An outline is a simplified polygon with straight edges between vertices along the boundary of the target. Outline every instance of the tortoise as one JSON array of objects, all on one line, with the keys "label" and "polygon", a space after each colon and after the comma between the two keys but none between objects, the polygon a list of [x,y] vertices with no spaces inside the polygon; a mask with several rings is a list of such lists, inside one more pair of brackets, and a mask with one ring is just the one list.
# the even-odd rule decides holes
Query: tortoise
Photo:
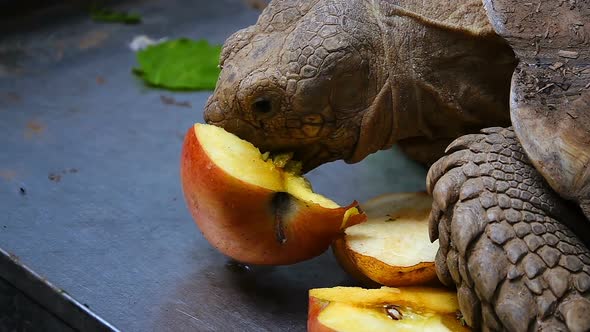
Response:
[{"label": "tortoise", "polygon": [[254,24],[233,34],[225,41],[220,60],[221,72],[216,89],[206,104],[205,122],[218,125],[268,151],[294,151],[306,171],[338,158],[352,164],[375,152],[397,145],[411,158],[430,166],[426,182],[434,200],[430,220],[430,239],[439,239],[440,248],[436,257],[437,274],[443,284],[456,287],[460,308],[467,324],[476,329],[495,331],[567,330],[590,331],[590,260],[588,224],[590,217],[590,4],[589,0],[536,0],[529,2],[502,0],[311,0],[273,0]]}]

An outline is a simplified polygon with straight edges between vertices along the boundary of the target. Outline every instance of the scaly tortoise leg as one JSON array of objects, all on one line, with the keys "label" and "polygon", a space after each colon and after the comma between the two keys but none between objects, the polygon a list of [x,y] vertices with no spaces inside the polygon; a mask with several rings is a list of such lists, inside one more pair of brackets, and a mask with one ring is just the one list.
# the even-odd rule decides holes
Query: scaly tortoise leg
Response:
[{"label": "scaly tortoise leg", "polygon": [[439,238],[440,248],[436,258],[438,276],[445,285],[456,285],[461,311],[468,325],[490,331],[566,331],[589,331],[590,324],[590,250],[561,222],[588,222],[552,191],[543,179],[529,163],[511,128],[488,128],[480,134],[467,135],[459,138],[447,148],[446,155],[431,167],[427,180],[428,189],[434,199],[430,220],[431,239]]}]

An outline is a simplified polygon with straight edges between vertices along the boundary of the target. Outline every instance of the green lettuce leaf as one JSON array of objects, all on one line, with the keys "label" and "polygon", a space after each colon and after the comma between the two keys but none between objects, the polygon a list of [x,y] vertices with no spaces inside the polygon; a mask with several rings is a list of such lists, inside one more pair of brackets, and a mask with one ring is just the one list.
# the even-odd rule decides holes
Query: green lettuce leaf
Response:
[{"label": "green lettuce leaf", "polygon": [[134,69],[135,73],[139,74],[149,85],[175,90],[211,90],[215,88],[220,69],[218,65],[221,51],[221,45],[212,45],[204,40],[195,41],[185,38],[160,43],[137,52],[137,60],[140,66]]}]

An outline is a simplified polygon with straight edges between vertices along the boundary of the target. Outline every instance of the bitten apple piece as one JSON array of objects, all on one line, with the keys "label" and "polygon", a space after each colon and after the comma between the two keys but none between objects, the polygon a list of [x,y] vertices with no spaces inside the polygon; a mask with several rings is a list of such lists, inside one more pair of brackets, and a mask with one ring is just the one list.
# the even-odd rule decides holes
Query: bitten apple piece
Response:
[{"label": "bitten apple piece", "polygon": [[377,284],[395,287],[404,286],[432,284],[438,281],[434,261],[439,246],[437,241],[431,244],[428,233],[428,217],[433,199],[425,193],[400,193],[386,195],[375,198],[361,205],[368,219],[365,223],[350,227],[345,230],[345,234],[336,240],[333,245],[334,254],[342,267],[354,277],[368,286],[373,286]]},{"label": "bitten apple piece", "polygon": [[463,325],[458,317],[459,310],[456,295],[453,291],[442,289],[417,287],[397,288],[364,289],[356,287],[336,287],[330,288],[311,289],[309,293],[308,332],[319,332],[408,331],[470,331]]},{"label": "bitten apple piece", "polygon": [[356,201],[347,207],[341,207],[333,201],[313,192],[309,182],[296,173],[297,168],[283,158],[269,158],[267,153],[263,156],[256,147],[221,128],[212,125],[196,124],[186,133],[181,158],[181,179],[184,195],[189,209],[198,226],[208,241],[224,254],[240,262],[252,264],[289,264],[309,259],[325,251],[346,226],[357,224],[367,219],[356,207]]}]

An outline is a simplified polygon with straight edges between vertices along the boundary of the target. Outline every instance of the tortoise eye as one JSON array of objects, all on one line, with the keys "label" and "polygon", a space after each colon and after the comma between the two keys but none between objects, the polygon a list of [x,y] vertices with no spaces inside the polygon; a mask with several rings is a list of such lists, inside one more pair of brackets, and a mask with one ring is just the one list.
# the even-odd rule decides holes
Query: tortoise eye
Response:
[{"label": "tortoise eye", "polygon": [[252,104],[252,110],[256,113],[262,114],[266,114],[272,111],[272,104],[270,100],[263,98],[261,98],[257,100]]}]

